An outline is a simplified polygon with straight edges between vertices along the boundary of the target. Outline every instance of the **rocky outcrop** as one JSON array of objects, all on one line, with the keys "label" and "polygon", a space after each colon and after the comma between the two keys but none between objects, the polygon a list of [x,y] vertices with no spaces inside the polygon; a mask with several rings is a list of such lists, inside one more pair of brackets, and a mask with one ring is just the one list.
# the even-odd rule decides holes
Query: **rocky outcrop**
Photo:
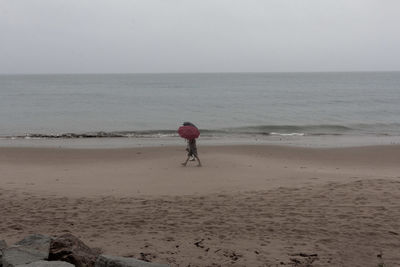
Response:
[{"label": "rocky outcrop", "polygon": [[51,237],[38,234],[36,234],[27,237],[10,247],[3,249],[3,253],[2,260],[3,267],[12,267],[23,264],[26,264],[41,260],[44,260],[48,258],[51,239]]},{"label": "rocky outcrop", "polygon": [[28,236],[18,242],[13,246],[15,246],[19,247],[27,251],[33,251],[38,254],[39,254],[44,258],[42,259],[47,259],[49,255],[50,243],[51,245],[52,238],[49,236],[38,234],[34,234],[29,236]]},{"label": "rocky outcrop", "polygon": [[12,247],[5,250],[4,250],[2,259],[3,267],[12,267],[33,262],[44,259],[42,255],[34,252],[35,251],[25,251],[24,249],[17,247]]},{"label": "rocky outcrop", "polygon": [[0,240],[0,253],[1,251],[1,250],[5,249],[7,247],[7,243],[3,240]]},{"label": "rocky outcrop", "polygon": [[71,264],[66,262],[60,261],[45,261],[41,260],[43,261],[38,261],[27,264],[19,265],[15,266],[17,267],[71,267],[75,266]]},{"label": "rocky outcrop", "polygon": [[132,258],[102,255],[100,250],[89,247],[76,237],[71,234],[65,234],[55,238],[39,234],[35,234],[27,237],[10,247],[4,241],[0,241],[0,255],[0,267],[70,267],[74,266],[79,267],[168,267],[168,265],[147,262]]},{"label": "rocky outcrop", "polygon": [[59,260],[68,262],[73,264],[78,267],[90,267],[94,266],[97,258],[101,252],[96,249],[92,249],[86,245],[80,240],[71,234],[67,233],[53,240],[51,244],[50,251],[49,260]]},{"label": "rocky outcrop", "polygon": [[168,265],[162,264],[152,263],[139,260],[132,258],[120,257],[105,255],[100,255],[97,260],[95,266],[96,267],[168,267]]},{"label": "rocky outcrop", "polygon": [[2,267],[2,254],[3,256],[2,250],[8,247],[7,246],[7,245],[5,241],[4,240],[0,240],[0,267]]}]

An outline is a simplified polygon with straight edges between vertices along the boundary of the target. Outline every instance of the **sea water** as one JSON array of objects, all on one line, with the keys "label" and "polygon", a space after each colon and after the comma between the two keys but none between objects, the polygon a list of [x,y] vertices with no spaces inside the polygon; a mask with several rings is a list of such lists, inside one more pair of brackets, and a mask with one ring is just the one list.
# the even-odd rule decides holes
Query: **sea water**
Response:
[{"label": "sea water", "polygon": [[[42,75],[0,75],[0,145],[11,140],[40,140],[41,144],[66,143],[65,139],[79,139],[81,143],[103,143],[99,139],[119,143],[151,144],[179,139],[176,133],[177,128],[185,121],[190,121],[196,124],[201,131],[201,139],[213,142],[240,140],[240,142],[252,142],[256,140],[284,140],[285,142],[311,140],[323,143],[345,137],[355,141],[362,137],[366,140],[379,140],[388,139],[392,143],[397,141],[400,134],[400,72],[338,72],[336,73],[225,73],[161,74],[64,74]],[[95,136],[95,141],[87,141]]]}]

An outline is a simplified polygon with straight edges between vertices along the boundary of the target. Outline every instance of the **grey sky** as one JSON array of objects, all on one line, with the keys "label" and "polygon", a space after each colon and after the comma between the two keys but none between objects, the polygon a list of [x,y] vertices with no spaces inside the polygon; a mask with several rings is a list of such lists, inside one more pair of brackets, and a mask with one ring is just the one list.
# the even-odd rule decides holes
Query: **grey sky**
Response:
[{"label": "grey sky", "polygon": [[244,72],[297,71],[400,70],[400,1],[394,0],[206,0],[0,0],[0,73],[80,73],[183,72]]}]

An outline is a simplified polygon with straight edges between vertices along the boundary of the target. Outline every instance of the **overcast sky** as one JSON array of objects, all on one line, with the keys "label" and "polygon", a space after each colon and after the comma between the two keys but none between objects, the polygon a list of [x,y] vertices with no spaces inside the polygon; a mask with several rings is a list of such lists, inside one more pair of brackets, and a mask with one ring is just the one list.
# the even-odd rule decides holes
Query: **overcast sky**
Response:
[{"label": "overcast sky", "polygon": [[268,72],[291,71],[347,71],[400,70],[400,1],[394,0],[139,0],[0,0],[0,73],[132,73],[155,72]]}]

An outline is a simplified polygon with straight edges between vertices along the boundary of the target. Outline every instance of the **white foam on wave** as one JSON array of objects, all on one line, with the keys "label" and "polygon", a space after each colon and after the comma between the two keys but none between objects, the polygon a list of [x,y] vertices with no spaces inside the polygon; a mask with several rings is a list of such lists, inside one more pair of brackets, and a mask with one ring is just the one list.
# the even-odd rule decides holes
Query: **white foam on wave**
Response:
[{"label": "white foam on wave", "polygon": [[304,133],[281,133],[271,132],[270,135],[274,135],[285,136],[303,136],[306,134]]}]

